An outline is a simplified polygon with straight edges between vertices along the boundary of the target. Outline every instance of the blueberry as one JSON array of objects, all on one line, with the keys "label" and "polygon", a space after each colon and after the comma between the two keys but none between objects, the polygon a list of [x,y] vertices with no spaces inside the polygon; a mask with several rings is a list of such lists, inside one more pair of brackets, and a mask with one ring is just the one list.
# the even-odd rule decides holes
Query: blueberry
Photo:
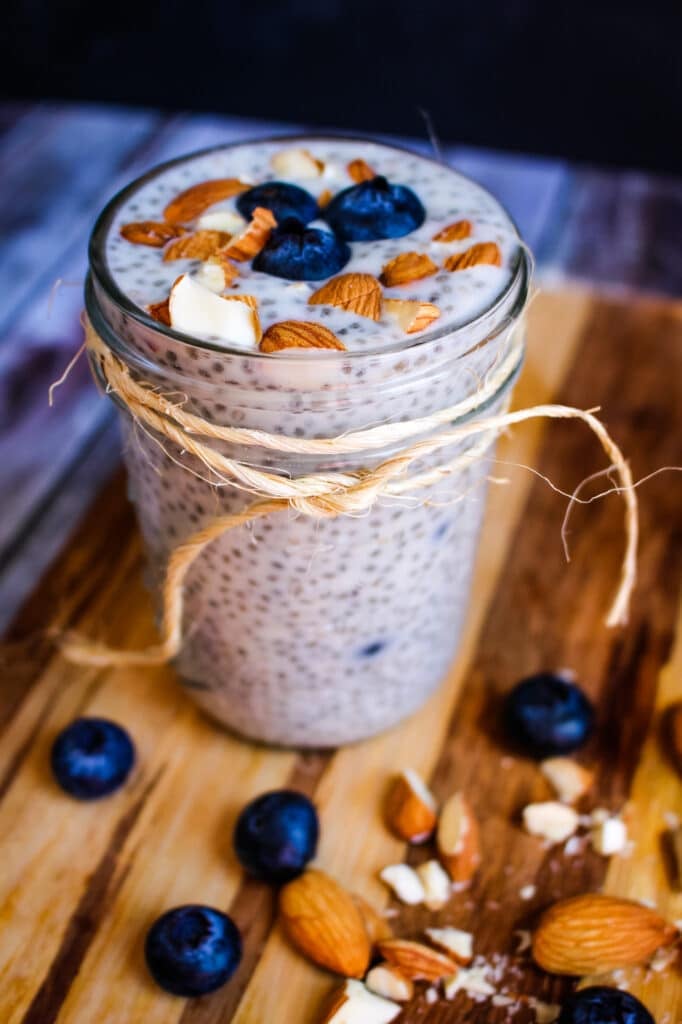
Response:
[{"label": "blueberry", "polygon": [[319,835],[319,824],[316,810],[311,801],[301,793],[288,790],[278,790],[261,795],[246,806],[239,816],[234,833],[234,845],[237,856],[246,871],[257,879],[273,883],[282,883],[298,877],[315,854]]},{"label": "blueberry", "polygon": [[401,237],[417,229],[425,219],[424,207],[413,191],[406,186],[390,184],[386,178],[380,176],[350,187],[336,194],[325,208],[322,215],[340,237],[350,241],[366,241]]},{"label": "blueberry", "polygon": [[242,943],[239,931],[229,916],[213,908],[200,905],[185,905],[170,910],[157,919],[148,932],[145,944],[145,956],[150,973],[161,988],[176,995],[187,997],[200,996],[215,990],[227,982],[239,964],[242,954]]},{"label": "blueberry", "polygon": [[574,992],[563,1005],[557,1024],[655,1024],[654,1018],[640,1001],[627,992],[604,986],[593,986]]},{"label": "blueberry", "polygon": [[256,207],[264,207],[270,210],[279,223],[292,216],[306,224],[318,216],[318,205],[312,195],[298,186],[282,182],[274,181],[258,185],[240,194],[236,202],[237,210],[248,220]]},{"label": "blueberry", "polygon": [[532,755],[540,758],[573,751],[585,742],[592,730],[594,718],[593,706],[579,687],[561,676],[545,672],[527,678],[518,683],[507,696],[505,708],[506,724],[511,740]]},{"label": "blueberry", "polygon": [[335,275],[350,259],[350,248],[331,231],[305,227],[300,220],[290,218],[283,221],[272,233],[267,243],[254,259],[252,264],[254,269],[274,276],[292,280],[318,280]]},{"label": "blueberry", "polygon": [[94,799],[110,794],[124,783],[133,765],[135,758],[135,750],[129,734],[118,724],[102,718],[89,717],[75,720],[57,736],[51,751],[51,767],[57,782],[67,793],[79,799],[87,800]]}]

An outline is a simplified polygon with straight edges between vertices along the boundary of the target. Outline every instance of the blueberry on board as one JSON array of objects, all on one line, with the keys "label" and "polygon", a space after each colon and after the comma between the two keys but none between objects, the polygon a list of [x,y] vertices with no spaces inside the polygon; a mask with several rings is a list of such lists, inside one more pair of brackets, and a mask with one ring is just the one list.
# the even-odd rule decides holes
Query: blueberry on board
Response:
[{"label": "blueberry on board", "polygon": [[416,194],[408,187],[389,183],[385,177],[379,176],[345,189],[335,195],[324,209],[322,215],[339,237],[351,241],[367,241],[401,237],[417,229],[425,220],[425,209]]},{"label": "blueberry on board", "polygon": [[242,954],[242,940],[237,927],[229,916],[211,907],[200,905],[185,905],[170,910],[157,919],[148,932],[145,944],[145,957],[150,973],[160,987],[173,994],[186,997],[197,997],[215,990],[227,982],[239,964]]},{"label": "blueberry on board", "polygon": [[317,228],[307,228],[300,220],[290,218],[283,221],[271,234],[267,243],[254,259],[252,265],[255,270],[290,280],[318,280],[330,277],[340,271],[350,258],[350,248],[331,231]]},{"label": "blueberry on board", "polygon": [[273,883],[284,883],[298,876],[315,854],[319,835],[319,822],[315,807],[305,795],[291,790],[278,790],[263,794],[248,804],[241,813],[236,824],[234,834],[234,846],[238,859],[249,874],[258,879]]},{"label": "blueberry on board", "polygon": [[533,756],[541,758],[573,751],[582,745],[591,733],[594,720],[594,709],[587,697],[576,684],[556,674],[545,672],[527,678],[519,682],[507,696],[505,706],[506,725],[510,738],[514,744]]},{"label": "blueberry on board", "polygon": [[269,209],[279,223],[288,218],[293,217],[306,224],[318,216],[318,205],[313,196],[301,187],[284,182],[274,181],[258,185],[240,194],[236,201],[236,205],[240,214],[248,220],[257,206]]},{"label": "blueberry on board", "polygon": [[91,800],[110,794],[122,785],[130,772],[135,760],[135,750],[129,734],[119,725],[106,719],[93,717],[84,717],[76,720],[59,733],[53,745],[51,753],[51,767],[56,780],[63,790],[78,799]]},{"label": "blueberry on board", "polygon": [[654,1018],[640,1001],[627,992],[604,986],[594,986],[577,991],[570,995],[563,1005],[557,1024],[655,1024]]}]

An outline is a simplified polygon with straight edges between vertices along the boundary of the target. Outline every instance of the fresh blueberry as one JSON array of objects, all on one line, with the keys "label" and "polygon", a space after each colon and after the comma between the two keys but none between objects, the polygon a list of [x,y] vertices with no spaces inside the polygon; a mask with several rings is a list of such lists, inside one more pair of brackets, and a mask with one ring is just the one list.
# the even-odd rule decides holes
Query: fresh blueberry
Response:
[{"label": "fresh blueberry", "polygon": [[57,736],[51,751],[51,766],[58,784],[69,794],[79,799],[87,800],[94,799],[110,794],[123,784],[132,768],[135,758],[135,750],[129,734],[118,724],[102,718],[89,717],[75,720]]},{"label": "fresh blueberry", "polygon": [[269,209],[279,223],[292,216],[306,224],[318,216],[318,205],[312,195],[299,186],[277,181],[273,181],[258,185],[240,194],[236,202],[237,210],[248,220],[257,206]]},{"label": "fresh blueberry", "polygon": [[385,177],[378,176],[372,179],[350,187],[336,194],[325,208],[322,215],[340,237],[350,241],[367,241],[401,237],[417,229],[425,220],[425,210],[419,199],[412,190],[405,186],[390,184]]},{"label": "fresh blueberry", "polygon": [[506,724],[511,740],[532,755],[540,758],[573,751],[585,742],[592,730],[594,719],[594,709],[587,697],[577,685],[558,675],[545,672],[527,678],[518,683],[507,696],[505,708]]},{"label": "fresh blueberry", "polygon": [[253,261],[253,269],[275,276],[291,280],[318,280],[329,277],[340,271],[350,258],[350,248],[331,231],[305,227],[300,220],[290,218],[283,221],[271,234],[269,240]]},{"label": "fresh blueberry", "polygon": [[563,1005],[557,1024],[655,1024],[654,1018],[640,1001],[627,992],[604,986],[593,986],[574,992]]},{"label": "fresh blueberry", "polygon": [[239,964],[242,954],[242,943],[239,931],[229,916],[213,908],[200,905],[185,905],[170,910],[157,919],[148,932],[145,944],[145,956],[150,973],[161,988],[176,995],[187,997],[200,996],[215,990],[227,982]]},{"label": "fresh blueberry", "polygon": [[288,790],[278,790],[261,795],[246,806],[238,818],[234,833],[234,845],[237,856],[246,871],[257,879],[273,883],[281,883],[291,880],[300,874],[315,854],[319,835],[319,825],[317,813],[311,801],[301,793]]}]

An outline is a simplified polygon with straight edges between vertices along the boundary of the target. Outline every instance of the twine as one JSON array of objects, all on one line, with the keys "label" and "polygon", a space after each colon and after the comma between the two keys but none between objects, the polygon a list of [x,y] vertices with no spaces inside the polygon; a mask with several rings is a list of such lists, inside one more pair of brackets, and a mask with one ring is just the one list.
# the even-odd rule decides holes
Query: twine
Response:
[{"label": "twine", "polygon": [[[494,396],[520,365],[522,346],[519,332],[514,332],[507,355],[471,397],[431,415],[402,423],[385,424],[330,438],[310,439],[273,435],[260,430],[220,426],[195,415],[144,382],[134,379],[126,365],[108,348],[85,317],[86,348],[96,362],[108,393],[113,393],[136,421],[199,460],[219,481],[242,489],[258,498],[240,512],[217,517],[171,551],[162,586],[162,612],[159,643],[140,651],[119,650],[70,632],[60,639],[61,652],[72,662],[100,667],[162,664],[172,659],[182,647],[183,585],[190,567],[208,545],[231,529],[288,508],[306,516],[325,518],[368,512],[379,498],[396,496],[428,487],[481,459],[503,429],[530,419],[580,419],[594,432],[618,476],[624,501],[626,542],[618,586],[605,621],[609,627],[625,624],[636,575],[636,554],[638,535],[638,511],[631,471],[621,451],[593,411],[555,404],[545,404],[453,425]],[[409,444],[371,469],[310,474],[291,479],[221,455],[207,440],[262,448],[283,453],[335,455],[378,452],[413,439]],[[405,475],[413,462],[474,436],[479,442],[449,461],[417,474]]]}]

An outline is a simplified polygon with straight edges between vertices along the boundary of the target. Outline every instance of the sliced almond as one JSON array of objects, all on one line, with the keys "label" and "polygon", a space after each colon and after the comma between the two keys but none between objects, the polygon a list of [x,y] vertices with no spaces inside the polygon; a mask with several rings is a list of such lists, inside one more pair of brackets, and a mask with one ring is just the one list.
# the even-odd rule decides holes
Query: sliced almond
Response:
[{"label": "sliced almond", "polygon": [[164,211],[164,219],[173,224],[189,224],[206,211],[210,206],[247,190],[251,186],[233,178],[204,181],[190,187],[179,194],[167,205]]},{"label": "sliced almond", "polygon": [[312,305],[322,304],[337,307],[377,321],[381,318],[381,287],[378,280],[372,274],[360,273],[347,273],[332,278],[310,296],[308,303]]},{"label": "sliced almond", "polygon": [[120,232],[121,236],[129,242],[159,248],[163,247],[170,240],[184,234],[184,228],[166,223],[147,220],[149,221],[132,222],[121,227]]},{"label": "sliced almond", "polygon": [[287,178],[312,178],[319,177],[324,171],[324,162],[314,157],[306,148],[291,148],[277,152],[271,159],[271,165],[277,174]]},{"label": "sliced almond", "polygon": [[306,956],[321,966],[348,977],[360,978],[364,976],[370,960],[371,948],[362,917],[350,894],[328,875],[316,869],[309,869],[281,890],[279,901],[280,918],[285,931],[293,945]]},{"label": "sliced almond", "polygon": [[372,167],[362,159],[356,159],[348,163],[346,170],[348,174],[354,182],[359,183],[370,180],[376,177],[376,173]]},{"label": "sliced almond", "polygon": [[150,304],[148,308],[151,317],[161,323],[170,327],[171,323],[169,307],[169,297],[159,302]]},{"label": "sliced almond", "polygon": [[429,839],[435,829],[437,818],[437,807],[435,799],[426,785],[417,773],[411,769],[407,769],[394,778],[388,790],[385,812],[386,822],[391,830],[400,838],[412,843],[422,843]]},{"label": "sliced almond", "polygon": [[608,815],[607,817],[596,820],[592,828],[590,838],[594,850],[602,856],[610,856],[621,853],[627,848],[628,840],[627,828],[624,821],[617,815]]},{"label": "sliced almond", "polygon": [[290,348],[304,348],[345,350],[345,346],[330,330],[318,323],[301,321],[282,321],[268,327],[263,336],[260,346],[262,352],[271,353]]},{"label": "sliced almond", "polygon": [[401,1006],[371,992],[359,981],[347,980],[341,988],[332,993],[320,1019],[320,1024],[390,1024],[401,1012]]},{"label": "sliced almond", "polygon": [[496,994],[496,989],[487,979],[487,970],[485,966],[461,968],[456,975],[445,979],[444,986],[445,999],[452,1000],[459,991],[464,991],[476,999],[481,998],[489,998]]},{"label": "sliced almond", "polygon": [[467,219],[461,219],[446,226],[433,236],[433,241],[446,243],[465,239],[471,235],[472,227],[471,221]]},{"label": "sliced almond", "polygon": [[380,953],[388,963],[394,966],[405,976],[413,980],[437,981],[442,978],[456,973],[458,969],[457,965],[453,959],[419,942],[402,939],[391,939],[379,943],[378,948]]},{"label": "sliced almond", "polygon": [[383,303],[383,313],[397,322],[403,331],[408,334],[416,333],[426,329],[440,316],[440,310],[438,306],[432,303],[409,300],[391,299],[385,299]]},{"label": "sliced almond", "polygon": [[319,196],[317,200],[320,210],[324,209],[329,203],[333,197],[333,192],[329,189],[325,189]]},{"label": "sliced almond", "polygon": [[551,784],[560,800],[565,803],[572,804],[576,802],[589,791],[594,781],[594,773],[569,758],[563,757],[548,758],[541,762],[540,768],[543,774]]},{"label": "sliced almond", "polygon": [[475,244],[468,249],[461,253],[452,255],[446,259],[443,265],[445,270],[452,272],[468,269],[475,266],[484,264],[497,266],[501,266],[502,260],[500,249],[495,242],[485,242]]},{"label": "sliced almond", "polygon": [[352,894],[352,898],[361,914],[366,931],[371,944],[374,947],[379,941],[393,937],[393,932],[388,920],[379,913],[371,904],[358,894]]},{"label": "sliced almond", "polygon": [[240,235],[233,237],[224,250],[226,256],[239,262],[250,260],[264,247],[277,223],[271,211],[263,207],[256,207],[253,212],[251,220],[244,231]]},{"label": "sliced almond", "polygon": [[428,928],[424,931],[431,943],[444,950],[459,964],[465,966],[469,964],[473,958],[473,935],[468,932],[449,926],[441,928]]},{"label": "sliced almond", "polygon": [[452,883],[448,874],[437,860],[429,860],[420,865],[416,869],[424,890],[424,904],[430,911],[437,911],[447,904],[452,895]]},{"label": "sliced almond", "polygon": [[552,843],[563,842],[575,833],[579,825],[579,817],[575,810],[565,804],[555,801],[550,801],[527,805],[523,811],[523,821],[526,831],[533,835],[547,840]]},{"label": "sliced almond", "polygon": [[195,259],[206,260],[224,246],[230,239],[230,235],[224,232],[213,230],[201,230],[194,233],[185,235],[171,242],[164,251],[163,257],[164,261],[171,261],[179,259]]},{"label": "sliced almond", "polygon": [[380,996],[398,1002],[404,1002],[412,999],[414,992],[414,985],[411,979],[407,978],[395,967],[388,964],[378,964],[369,971],[365,980],[365,984],[370,991]]},{"label": "sliced almond", "polygon": [[246,303],[229,301],[204,287],[189,275],[185,274],[180,276],[172,286],[169,298],[169,310],[171,325],[178,330],[191,335],[208,335],[236,345],[252,347],[258,343],[260,336],[257,314]]},{"label": "sliced almond", "polygon": [[678,931],[653,910],[638,903],[600,894],[586,894],[557,902],[543,914],[533,937],[532,948],[534,958],[540,967],[551,973],[573,975],[601,973],[647,962],[656,950],[673,942],[678,936]]},{"label": "sliced almond", "polygon": [[224,232],[232,235],[241,233],[245,228],[247,223],[243,217],[234,210],[224,209],[205,213],[199,217],[196,223],[197,229],[204,230],[215,230]]},{"label": "sliced almond", "polygon": [[416,871],[407,864],[398,864],[385,867],[380,873],[381,880],[390,887],[401,902],[407,905],[417,905],[424,902],[425,894],[422,882]]},{"label": "sliced almond", "polygon": [[401,286],[427,277],[437,273],[439,268],[431,258],[426,254],[411,251],[399,254],[384,265],[380,278],[382,284],[388,287]]},{"label": "sliced almond", "polygon": [[472,810],[462,793],[455,793],[446,802],[441,811],[437,831],[436,840],[439,858],[454,882],[460,885],[465,885],[470,883],[480,864],[481,859],[478,824]]}]

